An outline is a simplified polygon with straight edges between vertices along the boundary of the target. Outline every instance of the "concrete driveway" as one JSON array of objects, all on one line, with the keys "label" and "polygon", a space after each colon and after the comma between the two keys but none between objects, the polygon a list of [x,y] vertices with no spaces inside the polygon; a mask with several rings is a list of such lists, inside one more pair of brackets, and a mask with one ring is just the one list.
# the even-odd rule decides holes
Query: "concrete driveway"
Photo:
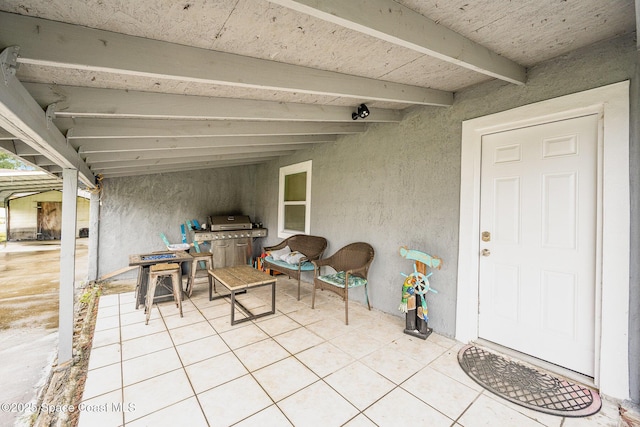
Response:
[{"label": "concrete driveway", "polygon": [[[5,245],[0,245],[0,361],[0,376],[2,383],[0,390],[0,425],[28,425],[27,421],[21,418],[24,407],[35,400],[48,375],[57,351],[58,301],[60,262],[60,242],[9,242]],[[88,239],[78,239],[76,246],[76,288],[87,278],[87,249]]]}]

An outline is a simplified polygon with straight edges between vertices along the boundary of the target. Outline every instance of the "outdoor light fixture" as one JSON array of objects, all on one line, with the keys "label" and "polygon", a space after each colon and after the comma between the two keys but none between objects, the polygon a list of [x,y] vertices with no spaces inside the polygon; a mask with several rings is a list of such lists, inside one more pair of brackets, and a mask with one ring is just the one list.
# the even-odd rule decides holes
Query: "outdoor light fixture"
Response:
[{"label": "outdoor light fixture", "polygon": [[352,114],[352,118],[353,120],[357,120],[359,118],[365,119],[367,116],[371,113],[365,104],[361,104],[357,109],[357,112],[353,112]]}]

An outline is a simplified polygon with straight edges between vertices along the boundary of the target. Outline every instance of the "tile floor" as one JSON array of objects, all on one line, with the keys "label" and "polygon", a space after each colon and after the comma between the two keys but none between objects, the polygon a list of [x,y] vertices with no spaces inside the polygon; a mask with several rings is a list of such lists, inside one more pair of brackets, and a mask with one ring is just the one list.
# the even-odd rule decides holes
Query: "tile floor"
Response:
[{"label": "tile floor", "polygon": [[[296,301],[296,281],[280,276],[277,287],[276,314],[234,326],[230,326],[230,305],[227,298],[209,302],[206,278],[197,280],[191,299],[185,298],[182,318],[171,301],[153,307],[151,321],[146,326],[144,311],[135,309],[133,293],[101,296],[79,422],[79,426],[292,426],[397,426],[401,425],[436,426],[618,426],[617,405],[606,401],[599,414],[586,418],[562,418],[528,410],[508,402],[481,388],[462,371],[457,362],[457,353],[463,344],[433,333],[426,341],[402,333],[405,318],[391,316],[351,302],[349,327],[344,324],[344,305],[338,297],[328,292],[318,292],[315,311],[311,309],[310,284],[304,284],[302,301]],[[252,290],[240,297],[246,306],[258,313],[270,305],[270,287]]]}]

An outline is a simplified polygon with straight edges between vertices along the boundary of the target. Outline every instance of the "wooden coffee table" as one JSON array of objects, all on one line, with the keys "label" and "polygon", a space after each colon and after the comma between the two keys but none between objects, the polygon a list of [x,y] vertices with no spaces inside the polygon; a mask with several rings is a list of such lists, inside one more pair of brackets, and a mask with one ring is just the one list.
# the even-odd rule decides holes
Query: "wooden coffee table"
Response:
[{"label": "wooden coffee table", "polygon": [[[213,278],[213,287],[215,288],[216,281],[220,283],[230,292],[231,304],[231,325],[252,320],[275,313],[275,292],[276,278],[268,274],[246,265],[235,266],[208,270],[208,274]],[[270,311],[258,314],[253,314],[236,299],[236,293],[258,287],[272,285],[272,306]],[[236,304],[247,316],[246,318],[235,320],[234,314]],[[226,295],[221,295],[213,298],[212,289],[212,285],[210,281],[209,288],[209,299],[212,300],[226,297]]]}]

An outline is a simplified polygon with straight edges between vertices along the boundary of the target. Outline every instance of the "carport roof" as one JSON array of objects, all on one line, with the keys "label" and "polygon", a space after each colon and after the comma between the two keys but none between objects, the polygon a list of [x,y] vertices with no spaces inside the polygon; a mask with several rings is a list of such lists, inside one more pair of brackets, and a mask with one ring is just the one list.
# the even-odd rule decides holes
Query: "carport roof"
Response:
[{"label": "carport roof", "polygon": [[0,200],[4,201],[14,194],[20,193],[39,192],[62,189],[62,179],[46,172],[40,171],[2,169],[1,169],[0,170]]}]

